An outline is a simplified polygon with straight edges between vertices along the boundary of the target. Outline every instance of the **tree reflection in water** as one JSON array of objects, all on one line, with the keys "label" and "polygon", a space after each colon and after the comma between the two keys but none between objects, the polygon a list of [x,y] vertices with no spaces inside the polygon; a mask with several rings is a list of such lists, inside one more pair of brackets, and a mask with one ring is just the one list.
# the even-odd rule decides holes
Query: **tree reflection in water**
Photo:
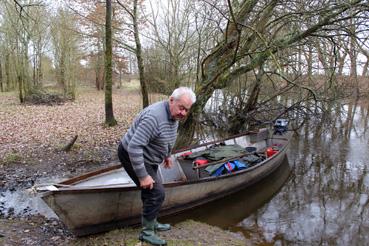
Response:
[{"label": "tree reflection in water", "polygon": [[255,243],[319,245],[363,245],[369,241],[369,212],[368,208],[369,198],[369,182],[368,169],[369,165],[368,130],[369,103],[352,103],[332,109],[332,118],[308,123],[301,129],[299,136],[295,136],[291,143],[288,156],[290,163],[294,164],[291,177],[276,196],[263,206],[230,229],[243,232],[246,237],[253,239]]}]

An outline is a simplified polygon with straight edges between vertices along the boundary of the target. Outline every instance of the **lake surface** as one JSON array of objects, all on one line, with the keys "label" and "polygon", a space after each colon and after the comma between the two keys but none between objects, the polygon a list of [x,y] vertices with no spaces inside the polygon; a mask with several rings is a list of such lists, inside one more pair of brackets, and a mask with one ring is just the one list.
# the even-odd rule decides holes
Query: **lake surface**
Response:
[{"label": "lake surface", "polygon": [[289,148],[288,157],[280,168],[274,173],[261,182],[241,192],[186,213],[181,214],[168,221],[175,222],[190,218],[237,232],[241,232],[256,245],[367,245],[369,241],[369,191],[368,104],[346,105],[333,111],[333,118],[317,120],[305,125],[293,138]]}]

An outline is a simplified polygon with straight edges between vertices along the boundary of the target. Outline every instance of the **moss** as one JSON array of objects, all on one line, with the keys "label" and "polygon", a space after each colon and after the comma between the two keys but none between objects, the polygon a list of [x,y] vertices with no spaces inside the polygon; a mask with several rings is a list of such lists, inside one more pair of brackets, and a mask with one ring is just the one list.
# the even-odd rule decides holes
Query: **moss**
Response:
[{"label": "moss", "polygon": [[125,228],[123,229],[115,230],[105,233],[94,235],[89,236],[81,238],[78,238],[69,244],[69,245],[74,246],[89,246],[96,245],[103,246],[101,245],[118,246],[124,245],[127,246],[132,246],[136,245],[140,242],[137,238],[138,232],[139,234],[139,229]]},{"label": "moss", "polygon": [[7,164],[12,163],[19,162],[23,159],[22,158],[20,154],[16,152],[11,152],[13,153],[8,153],[1,162],[3,164]]}]

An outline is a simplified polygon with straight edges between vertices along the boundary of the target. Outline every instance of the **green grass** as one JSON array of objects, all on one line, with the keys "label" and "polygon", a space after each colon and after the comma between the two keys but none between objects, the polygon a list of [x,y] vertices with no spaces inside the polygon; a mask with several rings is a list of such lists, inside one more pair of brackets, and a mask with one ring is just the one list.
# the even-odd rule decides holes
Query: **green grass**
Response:
[{"label": "green grass", "polygon": [[135,79],[133,79],[129,82],[124,81],[122,84],[122,89],[129,91],[135,91],[140,90],[140,84],[139,80]]}]

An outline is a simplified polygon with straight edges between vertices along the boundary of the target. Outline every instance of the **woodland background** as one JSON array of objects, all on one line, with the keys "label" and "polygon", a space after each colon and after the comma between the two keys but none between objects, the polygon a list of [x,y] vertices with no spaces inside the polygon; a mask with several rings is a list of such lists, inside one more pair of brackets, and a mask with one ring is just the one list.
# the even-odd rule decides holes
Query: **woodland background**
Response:
[{"label": "woodland background", "polygon": [[354,0],[340,1],[229,0],[219,1],[208,0],[196,1],[116,0],[98,1],[76,0],[51,1],[43,0],[8,0],[0,2],[0,81],[1,159],[19,159],[26,147],[31,145],[54,150],[63,149],[77,135],[77,146],[88,146],[88,149],[113,149],[137,112],[150,103],[165,98],[178,86],[190,86],[195,90],[198,99],[185,123],[181,125],[177,146],[182,146],[197,140],[195,134],[204,125],[220,128],[230,133],[247,130],[266,121],[272,121],[281,116],[295,120],[297,126],[304,123],[306,119],[319,118],[338,105],[334,103],[368,97],[368,75],[369,55],[368,28],[369,6],[367,1]]},{"label": "woodland background", "polygon": [[[317,141],[325,135],[322,131],[310,132],[312,126],[329,130],[344,141],[349,139],[354,117],[359,103],[367,100],[369,79],[369,4],[366,0],[136,0],[1,0],[0,5],[0,190],[3,194],[32,187],[35,183],[52,182],[115,163],[117,143],[139,111],[150,103],[167,98],[173,89],[179,86],[193,87],[198,99],[186,121],[180,125],[177,147],[207,138],[206,128],[231,134],[262,126],[280,117],[290,119],[294,129],[304,125],[305,136],[311,133]],[[27,209],[19,216],[0,202],[0,242],[12,245],[46,245],[137,244],[137,231],[118,231],[77,241],[59,221],[36,216],[27,217]],[[191,222],[186,226],[180,225],[167,236],[173,243],[187,245],[201,242],[205,245],[223,244],[244,245],[246,241],[231,234]],[[333,180],[347,168],[343,162],[341,172],[332,172]],[[322,166],[320,177],[328,177],[326,168]],[[248,244],[266,243],[261,239],[255,238]],[[341,195],[333,188],[333,197]],[[327,196],[324,192],[322,199],[324,206]],[[193,228],[205,234],[194,233]]]}]

